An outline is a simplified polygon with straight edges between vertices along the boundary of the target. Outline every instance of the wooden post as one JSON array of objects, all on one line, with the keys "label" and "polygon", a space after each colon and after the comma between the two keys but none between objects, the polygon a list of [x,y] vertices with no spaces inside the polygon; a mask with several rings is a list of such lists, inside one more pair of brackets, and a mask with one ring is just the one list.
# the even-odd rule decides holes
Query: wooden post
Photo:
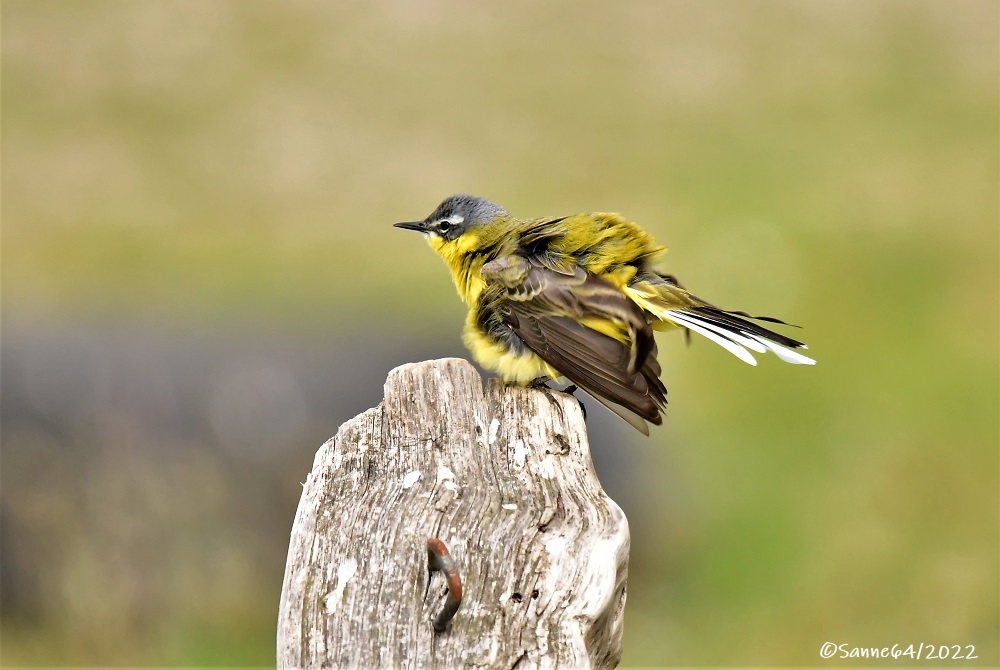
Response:
[{"label": "wooden post", "polygon": [[[627,521],[621,509],[604,494],[592,465],[582,412],[576,399],[560,392],[507,386],[492,379],[485,391],[477,371],[463,359],[445,359],[401,366],[388,374],[383,403],[345,423],[319,451],[306,481],[292,530],[278,618],[277,661],[279,668],[449,668],[467,666],[504,668],[613,667],[620,661],[629,540]],[[440,572],[428,573],[428,538],[440,538],[453,556],[465,588],[458,613],[440,634],[431,624],[446,602],[445,578]]]}]

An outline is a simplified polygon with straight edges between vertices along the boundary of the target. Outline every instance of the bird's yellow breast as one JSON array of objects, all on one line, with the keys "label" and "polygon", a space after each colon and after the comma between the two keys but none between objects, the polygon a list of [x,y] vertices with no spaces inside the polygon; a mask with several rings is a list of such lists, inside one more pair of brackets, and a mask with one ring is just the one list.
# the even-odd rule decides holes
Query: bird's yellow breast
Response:
[{"label": "bird's yellow breast", "polygon": [[463,332],[463,341],[475,360],[483,367],[498,374],[504,381],[521,384],[526,384],[540,377],[557,378],[562,375],[529,349],[516,351],[507,343],[497,339],[481,329],[476,317],[478,306],[486,286],[482,276],[482,266],[489,260],[476,253],[482,241],[473,233],[467,233],[454,240],[447,240],[437,235],[428,235],[428,243],[447,265],[460,297],[470,308]]},{"label": "bird's yellow breast", "polygon": [[431,235],[427,237],[429,245],[445,262],[448,267],[459,294],[462,299],[467,305],[472,306],[476,304],[485,286],[481,273],[484,260],[474,252],[479,243],[479,238],[473,233],[468,233],[453,240],[447,240],[437,235]]},{"label": "bird's yellow breast", "polygon": [[520,384],[526,384],[540,377],[558,379],[562,375],[529,349],[524,349],[520,352],[516,352],[508,345],[491,337],[480,329],[476,321],[474,312],[469,313],[463,333],[463,341],[477,362],[485,368],[497,373],[504,381]]}]

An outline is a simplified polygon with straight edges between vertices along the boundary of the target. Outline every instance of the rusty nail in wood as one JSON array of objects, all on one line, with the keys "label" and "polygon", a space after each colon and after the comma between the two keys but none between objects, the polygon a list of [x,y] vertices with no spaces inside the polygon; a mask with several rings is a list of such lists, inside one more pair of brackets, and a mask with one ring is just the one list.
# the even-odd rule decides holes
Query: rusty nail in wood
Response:
[{"label": "rusty nail in wood", "polygon": [[459,571],[445,544],[439,538],[431,538],[427,540],[428,562],[429,572],[439,571],[443,572],[447,580],[448,594],[444,607],[433,621],[434,630],[439,633],[443,632],[461,605],[463,585]]}]

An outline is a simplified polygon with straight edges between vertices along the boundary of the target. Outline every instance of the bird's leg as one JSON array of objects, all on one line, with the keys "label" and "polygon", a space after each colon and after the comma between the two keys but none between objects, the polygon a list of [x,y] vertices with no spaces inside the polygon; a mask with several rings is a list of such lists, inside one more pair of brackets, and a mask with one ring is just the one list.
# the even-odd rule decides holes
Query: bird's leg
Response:
[{"label": "bird's leg", "polygon": [[[570,395],[579,403],[584,419],[588,418],[586,408],[583,401],[574,394],[578,389],[577,385],[572,383],[560,391]],[[540,376],[530,381],[526,386],[533,389],[554,390],[546,385],[552,378],[545,376]]]},{"label": "bird's leg", "polygon": [[538,389],[549,388],[547,384],[552,378],[543,375],[535,378],[526,384],[528,388]]}]

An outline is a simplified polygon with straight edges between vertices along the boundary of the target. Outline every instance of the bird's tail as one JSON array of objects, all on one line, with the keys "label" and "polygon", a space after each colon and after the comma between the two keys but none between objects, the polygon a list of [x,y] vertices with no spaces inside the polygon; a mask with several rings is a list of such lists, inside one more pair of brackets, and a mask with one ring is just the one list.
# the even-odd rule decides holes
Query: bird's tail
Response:
[{"label": "bird's tail", "polygon": [[770,351],[787,363],[813,365],[816,361],[793,350],[808,348],[804,343],[765,328],[754,321],[761,321],[789,325],[775,318],[753,316],[745,312],[723,310],[695,297],[682,288],[673,277],[657,275],[651,278],[644,278],[624,287],[625,292],[638,304],[655,318],[653,325],[658,329],[676,326],[695,332],[709,339],[750,365],[756,365],[756,360],[751,352],[764,353]]}]

